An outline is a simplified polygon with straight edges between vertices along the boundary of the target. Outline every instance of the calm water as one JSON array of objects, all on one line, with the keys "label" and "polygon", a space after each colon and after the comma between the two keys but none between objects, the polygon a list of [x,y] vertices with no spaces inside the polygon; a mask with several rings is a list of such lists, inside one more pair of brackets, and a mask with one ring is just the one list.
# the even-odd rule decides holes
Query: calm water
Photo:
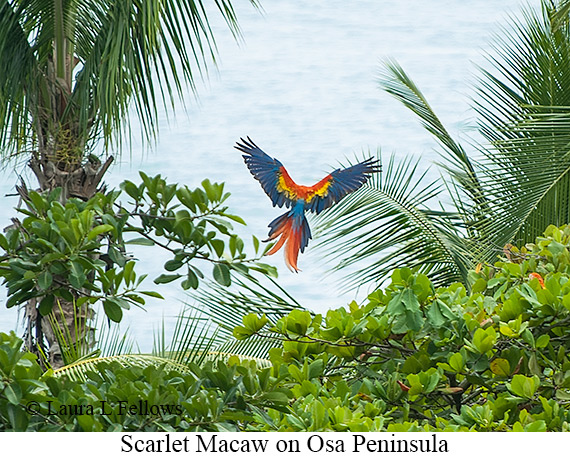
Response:
[{"label": "calm water", "polygon": [[[246,169],[240,155],[232,146],[239,137],[248,135],[268,153],[280,159],[298,183],[311,184],[319,180],[342,160],[364,150],[381,148],[385,155],[392,153],[422,155],[426,164],[435,158],[433,141],[412,115],[389,96],[378,89],[377,79],[383,58],[395,58],[415,81],[449,129],[461,137],[472,131],[473,114],[469,109],[470,84],[475,80],[476,64],[485,63],[482,56],[498,24],[505,23],[508,15],[518,13],[522,2],[518,0],[471,0],[441,0],[437,2],[386,0],[361,0],[357,2],[338,0],[291,2],[263,0],[264,13],[260,13],[243,0],[235,0],[244,39],[237,45],[221,20],[212,15],[212,25],[219,47],[218,70],[211,71],[208,79],[198,84],[198,100],[189,95],[185,107],[178,105],[176,115],[161,113],[159,142],[153,150],[146,149],[136,140],[138,124],[133,120],[135,140],[130,154],[126,152],[107,176],[107,184],[116,185],[124,179],[137,179],[139,168],[152,175],[160,173],[172,181],[194,186],[207,177],[213,181],[224,181],[231,194],[230,206],[249,223],[240,233],[248,239],[252,233],[261,238],[267,236],[267,223],[279,214]],[[366,293],[340,295],[337,290],[338,276],[324,276],[327,268],[310,246],[298,263],[303,272],[294,275],[286,269],[279,253],[268,260],[279,267],[281,283],[305,306],[321,311],[364,297]],[[148,303],[145,311],[137,309],[127,313],[126,323],[144,351],[151,348],[150,332],[159,326],[162,315],[169,324],[187,298],[178,286],[159,289],[168,300]],[[15,329],[18,324],[17,310],[4,308],[4,292],[0,299],[0,332]],[[139,272],[161,273],[152,254],[136,251],[140,259]],[[23,166],[12,172],[5,172],[1,178],[0,195],[12,192],[17,173],[26,173]],[[6,226],[13,214],[14,197],[0,200],[0,226]]]}]

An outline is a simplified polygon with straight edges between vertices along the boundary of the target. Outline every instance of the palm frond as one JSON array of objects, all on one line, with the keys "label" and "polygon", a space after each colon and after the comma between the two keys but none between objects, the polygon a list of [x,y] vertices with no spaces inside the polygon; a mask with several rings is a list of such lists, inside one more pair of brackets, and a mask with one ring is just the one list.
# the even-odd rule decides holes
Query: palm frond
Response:
[{"label": "palm frond", "polygon": [[[155,339],[155,347],[153,351],[153,355],[187,366],[191,364],[202,365],[209,361],[224,361],[233,356],[243,359],[255,360],[258,364],[267,365],[268,361],[267,356],[269,350],[277,344],[269,338],[262,339],[253,337],[246,340],[238,340],[233,337],[232,332],[234,327],[242,323],[241,318],[246,315],[248,310],[237,311],[223,304],[213,305],[219,296],[210,290],[201,290],[199,296],[202,301],[197,304],[186,303],[178,315],[173,333],[169,343],[164,340],[165,329],[163,324],[161,333]],[[245,296],[244,290],[251,290],[252,286],[247,279],[238,284],[237,288],[241,291],[238,295]],[[219,292],[228,291],[224,288],[218,288],[216,283],[212,283],[208,286]],[[273,314],[273,321],[286,312],[282,309],[281,313]],[[248,312],[260,312],[251,307]],[[256,286],[267,291],[267,286]],[[207,306],[203,306],[205,301],[209,302]],[[230,314],[232,319],[227,319]],[[266,292],[266,298],[270,294]],[[226,311],[220,312],[221,308]]]},{"label": "palm frond", "polygon": [[232,356],[236,356],[242,359],[253,360],[260,366],[266,367],[271,365],[268,355],[270,349],[278,347],[279,342],[270,338],[264,339],[255,337],[251,337],[245,340],[238,340],[234,338],[228,338],[225,343],[215,350],[208,353],[207,360],[226,360]]},{"label": "palm frond", "polygon": [[[119,325],[109,320],[104,323],[99,319],[95,325],[95,332],[96,346],[101,356],[105,357],[117,355],[134,353],[138,349],[138,345],[130,333],[129,329],[122,330]],[[102,314],[101,312],[98,316]]]},{"label": "palm frond", "polygon": [[393,183],[398,192],[390,192],[390,185],[369,186],[333,208],[322,220],[326,232],[321,244],[330,244],[328,256],[342,259],[336,269],[367,262],[366,266],[351,273],[352,286],[364,282],[375,282],[393,268],[417,265],[444,282],[466,278],[466,269],[475,262],[493,262],[504,245],[510,242],[521,244],[534,240],[550,224],[561,225],[570,222],[570,1],[542,1],[542,12],[525,9],[521,21],[517,19],[498,36],[488,58],[492,68],[481,71],[475,108],[480,117],[480,131],[486,143],[476,146],[482,159],[472,160],[462,146],[456,143],[434,113],[424,96],[401,68],[395,62],[387,62],[381,81],[382,87],[416,114],[424,126],[442,145],[440,168],[450,179],[443,175],[441,183],[456,211],[432,210],[434,198],[440,195],[437,185],[409,190],[410,179],[402,179],[388,167],[384,179]]},{"label": "palm frond", "polygon": [[113,356],[90,358],[85,360],[81,360],[57,369],[53,371],[53,375],[59,377],[66,376],[75,381],[85,381],[88,377],[88,372],[98,372],[97,366],[102,363],[116,362],[124,367],[137,366],[143,368],[150,366],[160,366],[164,365],[167,369],[185,372],[189,370],[188,366],[181,364],[169,359],[146,354],[125,354]]},{"label": "palm frond", "polygon": [[38,109],[49,99],[46,93],[46,83],[40,70],[37,58],[28,39],[27,34],[20,22],[22,8],[15,8],[8,2],[3,2],[0,8],[0,143],[2,147],[2,153],[8,156],[19,150],[24,150],[29,147],[32,128],[30,114],[39,115]]},{"label": "palm frond", "polygon": [[232,272],[232,284],[230,288],[222,287],[213,282],[208,282],[207,286],[190,295],[197,302],[188,305],[202,313],[220,327],[220,335],[230,335],[235,327],[241,325],[243,316],[252,313],[266,316],[270,322],[274,322],[294,309],[304,309],[293,297],[272,278],[268,277],[261,279],[248,275]]},{"label": "palm frond", "polygon": [[491,210],[487,217],[477,221],[478,230],[496,245],[503,245],[514,240],[518,243],[530,242],[540,235],[549,224],[561,225],[570,221],[570,34],[567,26],[569,2],[562,2],[558,5],[544,2],[542,13],[525,10],[523,24],[515,23],[496,38],[495,52],[489,59],[493,70],[483,71],[476,107],[481,119],[480,130],[491,146],[481,150],[484,158],[480,161],[482,181],[491,204]]},{"label": "palm frond", "polygon": [[90,371],[96,371],[99,363],[118,362],[124,367],[137,366],[144,368],[148,366],[165,366],[166,369],[187,372],[194,365],[202,366],[207,362],[227,361],[232,356],[255,361],[259,366],[268,366],[267,352],[276,344],[270,339],[259,339],[253,338],[243,341],[236,340],[229,331],[220,332],[220,327],[202,311],[191,307],[184,307],[178,316],[171,339],[167,341],[164,320],[160,330],[155,335],[152,354],[132,353],[134,346],[125,344],[125,336],[119,338],[117,332],[110,332],[105,345],[89,353],[82,354],[71,362],[67,362],[65,366],[54,371],[55,376],[67,376],[74,380],[87,380]]},{"label": "palm frond", "polygon": [[268,277],[259,279],[251,275],[233,271],[232,276],[232,286],[228,288],[222,287],[216,283],[210,281],[207,286],[192,294],[193,302],[188,303],[189,307],[196,311],[201,318],[216,328],[215,339],[206,357],[210,359],[216,356],[227,358],[231,355],[253,359],[260,363],[267,363],[267,357],[270,349],[277,346],[279,342],[271,338],[251,337],[246,340],[238,340],[233,337],[233,329],[242,324],[242,318],[246,315],[252,313],[259,315],[264,315],[273,323],[294,309],[304,309],[295,299],[272,278]]},{"label": "palm frond", "polygon": [[[72,98],[73,107],[80,110],[79,123],[86,129],[92,122],[107,141],[124,127],[129,103],[133,100],[135,109],[148,137],[152,137],[155,131],[157,96],[161,97],[163,103],[173,106],[174,92],[179,96],[183,93],[183,82],[195,88],[196,74],[200,75],[205,68],[208,60],[215,61],[215,43],[208,21],[208,16],[201,2],[190,0],[169,0],[161,3],[149,0],[138,2],[126,1],[98,1],[95,9],[91,3],[85,4],[78,15],[77,40],[80,44],[77,55],[82,61],[82,67],[77,76]],[[239,33],[233,9],[229,2],[218,2],[218,9],[234,34]]]},{"label": "palm frond", "polygon": [[379,178],[370,181],[359,191],[349,196],[317,218],[316,234],[320,236],[317,246],[327,249],[326,258],[338,262],[334,269],[339,270],[346,268],[353,271],[344,277],[344,286],[354,288],[364,283],[379,284],[389,275],[394,268],[405,266],[419,269],[429,275],[436,285],[465,279],[470,262],[460,231],[461,220],[458,214],[443,210],[435,211],[428,209],[428,203],[434,201],[440,194],[443,185],[438,181],[426,181],[426,172],[418,172],[419,159],[413,161],[409,158],[398,163],[392,155]]},{"label": "palm frond", "polygon": [[[81,312],[75,304],[71,307],[73,314],[70,318],[72,325],[61,323],[61,317],[56,318],[52,312],[47,318],[59,346],[64,365],[71,365],[81,361],[97,358],[133,353],[136,345],[129,333],[128,329],[123,331],[118,324],[106,319],[101,311],[90,310],[83,308]],[[58,316],[66,315],[61,303],[57,302],[56,311]],[[41,345],[39,348],[45,365],[49,367],[49,359],[41,350]],[[85,315],[95,314],[95,319],[85,319]]]},{"label": "palm frond", "polygon": [[169,343],[164,339],[165,327],[163,321],[162,330],[158,338],[155,338],[155,344],[152,353],[162,358],[167,358],[181,364],[187,365],[193,363],[200,365],[206,361],[210,352],[222,343],[218,335],[218,331],[215,324],[195,310],[185,306],[178,315],[172,337]]},{"label": "palm frond", "polygon": [[417,115],[422,124],[436,139],[443,147],[443,151],[439,151],[444,161],[438,164],[442,169],[446,170],[458,186],[452,188],[460,193],[455,198],[465,207],[469,206],[466,198],[471,199],[471,204],[475,207],[485,207],[486,203],[482,188],[478,178],[475,164],[461,145],[454,140],[437,116],[420,90],[400,66],[394,61],[388,60],[385,65],[380,78],[380,85],[383,90],[390,94]]},{"label": "palm frond", "polygon": [[[204,75],[209,64],[216,64],[216,46],[209,20],[212,14],[220,14],[235,37],[241,36],[235,12],[230,0],[215,0],[215,9],[208,10],[200,0],[133,1],[95,0],[57,2],[42,0],[31,0],[24,2],[5,1],[0,4],[0,141],[2,154],[43,152],[42,136],[56,132],[58,128],[69,129],[78,139],[80,152],[87,150],[103,137],[106,147],[114,142],[119,143],[129,130],[128,109],[132,105],[141,121],[143,132],[148,140],[156,134],[157,105],[161,103],[172,109],[175,97],[182,97],[186,84],[193,90],[197,80]],[[259,7],[257,0],[249,0],[254,7]]]}]

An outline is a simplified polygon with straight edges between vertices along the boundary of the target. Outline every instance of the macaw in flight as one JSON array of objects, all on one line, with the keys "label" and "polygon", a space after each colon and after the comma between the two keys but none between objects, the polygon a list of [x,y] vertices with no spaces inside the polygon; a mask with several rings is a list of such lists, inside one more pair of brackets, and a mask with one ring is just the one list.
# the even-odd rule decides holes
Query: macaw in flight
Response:
[{"label": "macaw in flight", "polygon": [[284,205],[291,210],[273,220],[269,225],[270,229],[268,239],[263,241],[270,241],[280,236],[280,238],[266,255],[271,255],[275,253],[286,243],[284,252],[286,265],[293,271],[298,272],[297,262],[299,251],[303,253],[311,237],[311,232],[304,212],[308,210],[317,214],[339,201],[348,194],[360,188],[369,178],[372,173],[380,172],[380,162],[371,158],[345,169],[336,169],[316,184],[309,187],[296,184],[292,179],[280,161],[269,156],[260,149],[248,136],[246,141],[241,137],[241,143],[237,142],[235,148],[243,152],[244,161],[254,178],[258,180],[274,206],[282,207]]}]

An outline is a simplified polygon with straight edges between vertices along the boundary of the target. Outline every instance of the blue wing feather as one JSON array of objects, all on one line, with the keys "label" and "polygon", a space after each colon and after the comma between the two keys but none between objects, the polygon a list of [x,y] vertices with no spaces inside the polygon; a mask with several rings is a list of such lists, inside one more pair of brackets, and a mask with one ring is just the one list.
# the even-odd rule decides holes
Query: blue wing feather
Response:
[{"label": "blue wing feather", "polygon": [[371,158],[345,169],[337,169],[330,174],[330,178],[328,182],[328,188],[325,194],[321,196],[317,195],[311,199],[311,201],[306,204],[305,208],[318,214],[343,198],[348,194],[358,190],[369,178],[371,174],[380,171],[380,166],[378,160]]},{"label": "blue wing feather", "polygon": [[272,158],[263,151],[247,136],[247,140],[241,139],[241,144],[238,142],[234,147],[244,153],[243,156],[245,163],[252,174],[260,183],[264,191],[271,199],[273,206],[281,207],[284,205],[289,208],[293,202],[282,192],[278,191],[278,181],[281,174],[280,169],[283,165],[279,160]]}]

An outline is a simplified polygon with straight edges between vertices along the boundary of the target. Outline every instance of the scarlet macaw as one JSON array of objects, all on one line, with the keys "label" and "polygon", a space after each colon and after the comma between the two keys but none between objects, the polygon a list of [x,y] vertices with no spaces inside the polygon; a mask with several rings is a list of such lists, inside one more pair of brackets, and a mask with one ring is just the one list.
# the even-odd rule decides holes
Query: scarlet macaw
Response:
[{"label": "scarlet macaw", "polygon": [[280,161],[269,156],[260,149],[248,136],[246,141],[241,137],[242,144],[238,143],[234,147],[244,153],[243,158],[252,175],[259,181],[263,189],[272,201],[273,206],[285,206],[291,210],[273,220],[270,224],[269,238],[264,241],[269,241],[281,236],[277,242],[266,255],[271,255],[278,251],[285,243],[285,263],[293,271],[298,272],[297,263],[299,251],[303,252],[311,237],[311,232],[304,212],[309,210],[318,214],[340,200],[348,194],[358,189],[367,181],[371,174],[380,171],[380,166],[378,161],[371,158],[348,168],[335,170],[316,184],[310,187],[299,185],[294,182]]}]

